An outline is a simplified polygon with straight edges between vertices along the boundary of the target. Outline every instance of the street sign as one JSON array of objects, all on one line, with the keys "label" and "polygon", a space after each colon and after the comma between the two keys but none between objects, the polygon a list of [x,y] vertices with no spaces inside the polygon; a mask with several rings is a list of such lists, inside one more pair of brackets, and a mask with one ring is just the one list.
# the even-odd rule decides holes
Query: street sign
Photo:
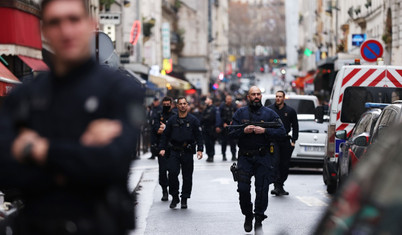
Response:
[{"label": "street sign", "polygon": [[369,62],[376,62],[378,58],[381,58],[384,52],[383,47],[379,41],[375,40],[367,40],[362,44],[360,49],[361,55],[363,59]]},{"label": "street sign", "polygon": [[120,24],[121,20],[120,13],[103,13],[99,14],[99,23],[103,25],[116,25]]},{"label": "street sign", "polygon": [[367,37],[366,34],[352,34],[352,45],[355,46],[361,46],[364,41],[365,41]]},{"label": "street sign", "polygon": [[141,32],[141,22],[139,20],[135,20],[137,21],[134,21],[131,31],[130,36],[130,42],[132,45],[136,45],[137,42]]},{"label": "street sign", "polygon": [[164,22],[162,25],[162,50],[163,58],[165,59],[169,59],[171,58],[170,37],[170,25],[168,22]]}]

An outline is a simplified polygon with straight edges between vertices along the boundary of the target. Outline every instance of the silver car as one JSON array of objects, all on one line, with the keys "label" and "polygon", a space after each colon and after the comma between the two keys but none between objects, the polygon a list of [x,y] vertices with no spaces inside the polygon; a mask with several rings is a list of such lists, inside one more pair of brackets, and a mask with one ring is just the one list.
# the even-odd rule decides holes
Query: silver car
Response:
[{"label": "silver car", "polygon": [[323,162],[323,158],[325,154],[325,149],[327,134],[327,123],[316,123],[314,115],[306,114],[298,114],[299,128],[299,137],[296,143],[295,148],[292,154],[291,161],[291,166],[315,166],[322,167]]}]

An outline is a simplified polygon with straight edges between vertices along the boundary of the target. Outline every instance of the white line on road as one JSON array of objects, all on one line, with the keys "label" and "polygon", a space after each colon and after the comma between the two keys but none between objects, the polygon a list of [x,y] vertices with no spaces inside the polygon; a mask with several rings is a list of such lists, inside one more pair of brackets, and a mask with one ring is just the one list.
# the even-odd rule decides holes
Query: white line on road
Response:
[{"label": "white line on road", "polygon": [[231,183],[233,180],[229,178],[218,178],[211,181],[214,182],[220,182],[218,183],[226,185],[231,184]]},{"label": "white line on road", "polygon": [[299,196],[296,197],[296,198],[308,206],[313,207],[324,207],[328,205],[324,202],[314,197],[304,196],[305,197]]}]

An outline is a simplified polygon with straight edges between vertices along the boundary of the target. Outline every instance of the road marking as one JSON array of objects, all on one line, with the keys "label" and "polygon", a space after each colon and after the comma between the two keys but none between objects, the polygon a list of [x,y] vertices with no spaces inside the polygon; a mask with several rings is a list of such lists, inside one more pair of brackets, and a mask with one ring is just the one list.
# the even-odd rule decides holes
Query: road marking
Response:
[{"label": "road marking", "polygon": [[227,185],[231,183],[232,181],[232,179],[228,178],[218,178],[211,181],[214,182],[219,182],[221,184]]},{"label": "road marking", "polygon": [[303,197],[299,196],[295,197],[300,200],[302,202],[308,206],[313,207],[324,207],[328,204],[314,197],[305,196]]}]

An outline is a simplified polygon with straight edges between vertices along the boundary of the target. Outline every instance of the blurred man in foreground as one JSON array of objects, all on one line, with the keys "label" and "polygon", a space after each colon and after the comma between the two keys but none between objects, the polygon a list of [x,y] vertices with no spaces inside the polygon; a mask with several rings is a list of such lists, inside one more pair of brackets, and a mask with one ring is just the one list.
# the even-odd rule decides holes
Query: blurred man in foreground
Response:
[{"label": "blurred man in foreground", "polygon": [[21,191],[24,207],[18,214],[13,226],[13,234],[124,234],[134,227],[133,201],[127,189],[127,181],[133,148],[135,144],[138,128],[144,119],[142,104],[142,91],[134,83],[115,72],[99,66],[90,56],[90,41],[95,28],[95,22],[90,18],[85,0],[42,0],[42,31],[54,53],[53,64],[51,71],[38,77],[31,84],[21,86],[6,98],[3,108],[0,112],[0,174],[0,188],[16,188]]}]

